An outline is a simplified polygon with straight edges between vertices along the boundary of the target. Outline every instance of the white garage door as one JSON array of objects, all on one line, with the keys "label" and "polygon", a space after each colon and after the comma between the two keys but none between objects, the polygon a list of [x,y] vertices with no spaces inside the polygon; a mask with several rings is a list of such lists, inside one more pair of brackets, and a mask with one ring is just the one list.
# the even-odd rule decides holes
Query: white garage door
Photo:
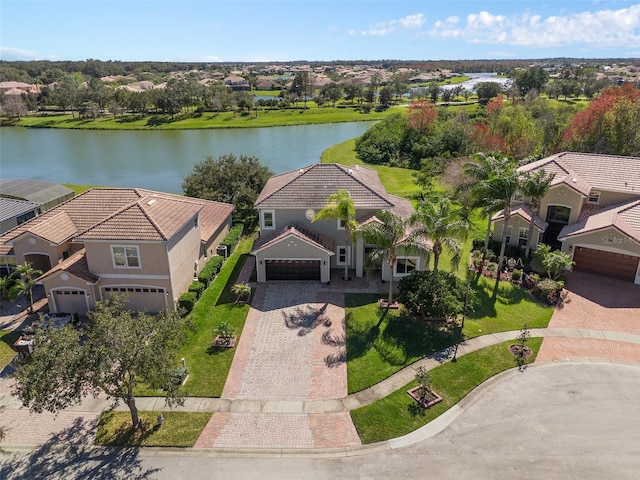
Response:
[{"label": "white garage door", "polygon": [[83,314],[87,312],[86,290],[57,290],[53,292],[56,313],[76,313]]},{"label": "white garage door", "polygon": [[145,310],[149,312],[158,312],[165,308],[166,294],[166,290],[162,288],[140,287],[105,287],[103,290],[103,299],[114,293],[127,295],[127,308],[133,310]]}]

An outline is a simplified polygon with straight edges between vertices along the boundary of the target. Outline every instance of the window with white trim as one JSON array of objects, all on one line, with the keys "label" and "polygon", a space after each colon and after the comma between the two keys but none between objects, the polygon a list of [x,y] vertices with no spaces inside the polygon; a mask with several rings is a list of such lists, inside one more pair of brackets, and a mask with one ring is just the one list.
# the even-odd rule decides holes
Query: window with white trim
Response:
[{"label": "window with white trim", "polygon": [[506,245],[510,245],[511,241],[512,230],[512,226],[509,226],[506,232],[504,230],[504,226],[503,229],[503,235],[506,236]]},{"label": "window with white trim", "polygon": [[346,246],[337,246],[336,251],[336,265],[341,265],[350,264],[350,252],[351,248]]},{"label": "window with white trim", "polygon": [[394,276],[405,276],[409,274],[417,269],[418,261],[418,257],[401,257],[396,260],[394,271]]},{"label": "window with white trim", "polygon": [[345,230],[346,226],[346,223],[344,219],[338,219],[337,222],[337,229],[340,230]]},{"label": "window with white trim", "polygon": [[111,245],[113,265],[117,268],[140,268],[140,256],[138,246],[119,246]]},{"label": "window with white trim", "polygon": [[588,203],[593,204],[599,204],[600,194],[600,192],[593,191],[589,193],[588,199]]},{"label": "window with white trim", "polygon": [[528,238],[528,228],[520,227],[519,229],[519,233],[518,246],[521,247],[526,247]]},{"label": "window with white trim", "polygon": [[261,210],[261,228],[265,230],[272,230],[276,228],[275,223],[275,210]]}]

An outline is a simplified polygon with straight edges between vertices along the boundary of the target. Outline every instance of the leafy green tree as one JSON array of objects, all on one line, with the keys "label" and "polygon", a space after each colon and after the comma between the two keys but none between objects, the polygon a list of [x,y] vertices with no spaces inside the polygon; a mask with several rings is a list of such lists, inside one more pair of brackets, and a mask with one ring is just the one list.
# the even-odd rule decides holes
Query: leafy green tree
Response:
[{"label": "leafy green tree", "polygon": [[531,67],[526,69],[517,71],[515,75],[515,82],[521,97],[523,98],[533,91],[542,92],[548,81],[549,77],[548,73],[541,67]]},{"label": "leafy green tree", "polygon": [[412,316],[423,320],[434,319],[447,319],[454,318],[463,313],[465,303],[466,289],[462,282],[453,273],[440,271],[416,271],[399,281],[399,294],[398,299]]},{"label": "leafy green tree", "polygon": [[321,94],[330,101],[331,101],[334,107],[336,106],[336,102],[342,98],[343,92],[343,88],[338,84],[334,82],[326,85],[321,89]]},{"label": "leafy green tree", "polygon": [[432,103],[436,103],[438,99],[438,98],[442,92],[442,88],[436,83],[430,83],[427,88],[427,94]]},{"label": "leafy green tree", "polygon": [[539,214],[541,206],[542,199],[548,191],[555,174],[551,173],[547,174],[544,170],[540,169],[533,173],[527,172],[523,180],[522,189],[524,195],[531,198],[530,204],[531,210],[531,220],[529,226],[525,251],[525,258],[528,258],[530,252],[534,227],[535,219]]},{"label": "leafy green tree", "polygon": [[[348,192],[344,189],[340,189],[335,193],[330,195],[326,206],[324,207],[313,217],[312,222],[327,219],[332,219],[339,220],[344,224],[345,242],[348,246],[351,241],[352,237],[358,225],[355,219],[356,211],[355,203]],[[345,261],[344,270],[344,274],[343,278],[346,280],[349,278],[348,273],[348,265]]]},{"label": "leafy green tree", "polygon": [[259,194],[272,174],[269,168],[261,164],[257,157],[242,156],[238,158],[232,154],[220,155],[217,159],[210,156],[205,160],[194,165],[191,173],[185,177],[182,186],[186,195],[198,198],[234,204],[236,208],[233,219],[244,224],[247,229],[257,224],[257,213],[253,206]]},{"label": "leafy green tree", "polygon": [[68,74],[61,77],[53,93],[54,102],[63,110],[71,107],[72,116],[74,116],[75,111],[79,109],[83,96],[83,78],[78,72],[73,74]]},{"label": "leafy green tree", "polygon": [[468,223],[461,218],[458,210],[454,208],[452,202],[445,196],[433,201],[427,199],[419,204],[417,209],[410,221],[417,231],[432,242],[432,250],[434,262],[433,267],[434,272],[438,270],[440,256],[445,249],[451,254],[451,263],[453,268],[457,270],[461,257],[462,245],[460,241],[465,238],[469,227]]},{"label": "leafy green tree", "polygon": [[157,315],[151,315],[145,312],[134,313],[125,309],[125,297],[112,295],[108,300],[96,303],[95,310],[89,314],[91,322],[86,331],[86,339],[82,339],[82,333],[69,325],[62,328],[41,328],[36,331],[33,354],[19,358],[15,377],[16,382],[14,393],[24,405],[37,412],[47,411],[56,412],[81,401],[83,397],[103,393],[115,403],[121,400],[127,405],[130,411],[133,429],[141,426],[134,394],[138,386],[143,385],[164,389],[168,406],[183,404],[179,383],[175,381],[175,361],[181,346],[186,340],[188,321],[175,312],[163,312]]},{"label": "leafy green tree", "polygon": [[502,93],[502,89],[501,85],[495,82],[481,82],[476,85],[475,90],[478,97],[478,100],[481,105],[486,105],[490,99],[497,97]]},{"label": "leafy green tree", "polygon": [[355,99],[362,97],[364,91],[362,85],[354,83],[347,83],[343,85],[346,99],[353,103]]},{"label": "leafy green tree", "polygon": [[373,164],[380,164],[393,165],[400,162],[400,155],[401,147],[405,134],[407,121],[405,116],[401,114],[393,114],[374,125],[360,137],[356,139],[355,149],[359,159],[366,163]]},{"label": "leafy green tree", "polygon": [[534,257],[540,260],[547,274],[552,280],[557,281],[561,274],[566,271],[571,271],[575,263],[569,254],[561,252],[560,250],[553,250],[548,245],[541,243],[535,248],[533,253]]},{"label": "leafy green tree", "polygon": [[392,87],[385,86],[380,90],[379,99],[380,104],[384,107],[388,107],[390,104],[393,96],[393,92],[391,88]]},{"label": "leafy green tree", "polygon": [[372,221],[358,228],[357,233],[361,235],[366,242],[375,246],[369,254],[368,261],[372,264],[379,264],[386,263],[390,270],[388,301],[389,306],[393,303],[393,284],[394,268],[399,254],[415,254],[427,257],[430,253],[430,249],[423,237],[415,233],[408,233],[409,221],[390,211],[383,211],[377,214],[379,221]]}]

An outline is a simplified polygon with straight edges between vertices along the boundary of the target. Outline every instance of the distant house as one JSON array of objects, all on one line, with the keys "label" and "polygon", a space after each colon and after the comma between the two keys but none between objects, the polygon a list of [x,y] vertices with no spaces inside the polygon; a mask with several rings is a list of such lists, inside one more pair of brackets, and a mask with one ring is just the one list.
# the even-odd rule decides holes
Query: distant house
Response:
[{"label": "distant house", "polygon": [[249,91],[251,88],[248,82],[245,78],[234,74],[232,74],[226,77],[225,76],[223,83],[229,88],[234,91]]},{"label": "distant house", "polygon": [[[314,280],[327,283],[331,277],[331,269],[343,269],[345,264],[359,277],[364,276],[366,255],[373,246],[364,243],[361,237],[353,245],[345,240],[344,224],[338,220],[326,220],[312,221],[317,212],[326,206],[330,195],[341,189],[347,190],[354,202],[356,209],[356,220],[360,223],[378,221],[375,214],[383,210],[390,210],[406,218],[415,210],[409,200],[388,194],[374,170],[361,166],[348,167],[336,164],[315,164],[271,177],[255,202],[255,208],[259,211],[260,225],[260,236],[255,242],[251,253],[256,257],[257,278],[259,282],[274,280]],[[415,270],[425,270],[428,266],[426,259],[410,255],[401,255],[392,271],[384,264],[379,274],[383,280],[405,276]]]},{"label": "distant house", "polygon": [[[542,200],[540,215],[535,220],[533,246],[541,242],[571,254],[576,263],[573,269],[621,279],[640,285],[640,157],[630,157],[594,154],[563,152],[520,167],[522,173],[540,170],[555,174],[550,189]],[[507,233],[508,245],[523,247],[526,243],[531,212],[528,204],[529,199],[519,194],[513,197],[512,212]],[[500,240],[503,230],[504,213],[500,212],[492,218],[495,224],[494,240]]]},{"label": "distant house", "polygon": [[228,232],[234,207],[228,204],[132,188],[94,188],[20,225],[0,236],[0,260],[9,266],[29,262],[44,273],[37,281],[44,286],[51,312],[84,313],[92,308],[96,301],[104,299],[114,293],[127,293],[129,308],[154,312],[167,307],[173,310],[180,294],[187,290],[194,278]]}]

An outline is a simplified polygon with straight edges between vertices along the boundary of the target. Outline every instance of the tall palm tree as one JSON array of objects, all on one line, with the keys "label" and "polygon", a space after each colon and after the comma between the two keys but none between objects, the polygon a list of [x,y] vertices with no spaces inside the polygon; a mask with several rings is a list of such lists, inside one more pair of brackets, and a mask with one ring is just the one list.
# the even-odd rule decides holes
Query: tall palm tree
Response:
[{"label": "tall palm tree", "polygon": [[492,208],[496,208],[503,211],[503,228],[501,236],[501,247],[498,261],[499,269],[497,277],[497,282],[500,277],[499,273],[504,260],[509,222],[511,217],[511,201],[514,194],[522,189],[522,182],[514,164],[513,166],[496,171],[485,180],[480,182],[477,187],[478,196],[489,200],[488,205]]},{"label": "tall palm tree", "polygon": [[375,245],[374,249],[370,252],[368,260],[372,263],[386,263],[390,269],[390,276],[388,298],[388,305],[393,304],[393,284],[394,268],[399,254],[402,253],[426,256],[430,255],[430,249],[426,243],[424,237],[418,232],[407,233],[409,225],[409,219],[405,219],[390,211],[383,211],[377,214],[379,221],[373,221],[362,226],[357,231],[367,243]]},{"label": "tall palm tree", "polygon": [[445,248],[452,254],[451,263],[454,269],[458,268],[462,246],[458,240],[465,238],[469,225],[460,215],[459,209],[454,209],[450,200],[446,197],[442,197],[434,201],[428,200],[420,203],[417,210],[412,216],[410,220],[411,225],[417,227],[416,231],[429,239],[433,244],[432,249],[434,261],[433,270],[437,272],[440,256]]},{"label": "tall palm tree", "polygon": [[528,257],[530,252],[535,219],[539,215],[542,199],[548,191],[555,174],[551,173],[547,174],[544,170],[540,169],[534,173],[528,172],[525,175],[522,186],[523,193],[531,198],[530,204],[531,210],[531,218],[528,231],[527,242],[525,250],[525,257]]},{"label": "tall palm tree", "polygon": [[[355,219],[356,211],[355,204],[348,191],[340,188],[336,193],[332,194],[328,197],[327,205],[324,207],[313,217],[312,222],[325,219],[335,219],[344,222],[345,240],[345,244],[349,247],[353,234],[357,227],[357,223]],[[348,272],[349,262],[345,260],[344,269],[344,280],[348,279]]]},{"label": "tall palm tree", "polygon": [[515,168],[515,163],[507,157],[500,157],[483,153],[479,153],[474,156],[474,161],[466,163],[463,170],[465,175],[471,179],[469,181],[461,184],[457,189],[471,191],[475,200],[474,204],[475,208],[480,208],[487,216],[487,228],[485,237],[484,254],[486,256],[491,235],[491,220],[492,214],[499,210],[494,198],[488,197],[479,191],[482,182],[487,181],[493,173],[505,169]]},{"label": "tall palm tree", "polygon": [[43,272],[40,270],[32,268],[31,264],[28,262],[23,263],[25,264],[20,265],[15,269],[15,273],[19,274],[21,278],[16,281],[10,292],[10,296],[13,300],[22,294],[28,299],[30,304],[29,313],[33,313],[33,288],[35,285],[35,281]]}]

